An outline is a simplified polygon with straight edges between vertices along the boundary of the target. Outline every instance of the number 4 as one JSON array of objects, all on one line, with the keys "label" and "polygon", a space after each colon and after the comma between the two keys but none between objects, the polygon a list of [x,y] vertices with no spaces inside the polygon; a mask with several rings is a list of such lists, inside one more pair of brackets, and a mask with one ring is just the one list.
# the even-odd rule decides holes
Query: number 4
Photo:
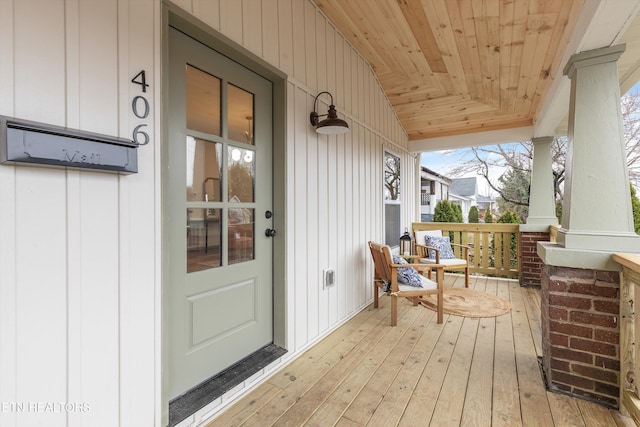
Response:
[{"label": "number 4", "polygon": [[146,77],[145,70],[141,70],[131,81],[133,83],[138,84],[142,86],[142,90],[145,94],[146,92],[146,88],[150,85],[146,83]]}]

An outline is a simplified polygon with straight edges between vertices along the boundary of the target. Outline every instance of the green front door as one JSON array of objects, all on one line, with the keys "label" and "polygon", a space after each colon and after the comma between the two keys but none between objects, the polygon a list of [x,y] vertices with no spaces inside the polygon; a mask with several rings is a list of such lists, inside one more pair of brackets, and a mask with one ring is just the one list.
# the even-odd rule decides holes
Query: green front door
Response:
[{"label": "green front door", "polygon": [[164,299],[168,363],[168,390],[170,399],[183,393],[273,341],[272,240],[267,231],[272,228],[272,87],[270,82],[186,35],[172,28],[170,32],[169,57],[168,141],[164,153],[163,191],[164,275],[166,279]]}]

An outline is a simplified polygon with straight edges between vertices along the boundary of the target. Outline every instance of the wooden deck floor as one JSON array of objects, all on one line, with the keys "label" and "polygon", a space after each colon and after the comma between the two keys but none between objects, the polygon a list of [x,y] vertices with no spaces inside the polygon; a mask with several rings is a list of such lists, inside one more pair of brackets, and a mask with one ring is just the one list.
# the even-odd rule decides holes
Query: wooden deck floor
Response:
[{"label": "wooden deck floor", "polygon": [[[435,312],[421,306],[414,307],[406,300],[399,301],[398,327],[390,327],[389,297],[381,297],[381,308],[368,307],[214,420],[208,427],[227,426],[409,426],[635,426],[630,418],[596,404],[545,391],[538,361],[541,354],[540,291],[520,287],[516,281],[476,276],[472,278],[471,287],[498,295],[511,301],[513,311],[500,317],[476,319],[445,315],[443,325],[436,324]],[[447,286],[463,287],[462,276],[446,275]]]}]

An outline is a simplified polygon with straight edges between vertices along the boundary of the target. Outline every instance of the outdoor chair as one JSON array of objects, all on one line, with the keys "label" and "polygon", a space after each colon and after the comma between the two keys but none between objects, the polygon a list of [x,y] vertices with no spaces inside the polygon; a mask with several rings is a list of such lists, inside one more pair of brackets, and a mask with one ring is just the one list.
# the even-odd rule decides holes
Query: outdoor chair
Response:
[{"label": "outdoor chair", "polygon": [[[419,259],[419,263],[444,265],[446,270],[464,270],[465,282],[465,287],[469,288],[469,253],[470,247],[465,245],[451,243],[448,236],[444,237],[441,230],[417,230],[414,232],[415,242],[415,253]],[[462,254],[462,258],[457,258],[454,253],[452,247],[457,247],[461,248]]]},{"label": "outdoor chair", "polygon": [[[405,262],[401,263],[394,262],[390,247],[386,245],[382,245],[372,242],[368,242],[374,264],[374,308],[378,308],[380,289],[391,297],[391,326],[397,326],[397,298],[407,297],[414,305],[418,305],[421,295],[437,294],[437,323],[443,323],[443,295],[444,267],[439,265],[411,264]],[[436,268],[436,282],[421,274],[417,274],[417,284],[416,277],[412,277],[407,281],[406,276],[419,272],[430,272]],[[401,278],[405,279],[405,283],[399,280],[399,272]],[[396,258],[397,262],[403,258]],[[406,283],[413,283],[412,286]],[[416,286],[419,282],[420,287]]]}]

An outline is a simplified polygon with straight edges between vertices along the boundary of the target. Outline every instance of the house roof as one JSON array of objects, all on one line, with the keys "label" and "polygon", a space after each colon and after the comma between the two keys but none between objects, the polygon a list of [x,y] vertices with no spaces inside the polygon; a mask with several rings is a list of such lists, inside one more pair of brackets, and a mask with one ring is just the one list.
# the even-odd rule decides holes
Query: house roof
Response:
[{"label": "house roof", "polygon": [[449,188],[450,193],[454,193],[461,196],[472,197],[477,195],[477,177],[469,177],[467,178],[463,178],[453,179],[451,184]]},{"label": "house roof", "polygon": [[437,180],[447,183],[445,184],[450,184],[452,180],[449,178],[443,175],[423,166],[421,166],[421,179]]},{"label": "house roof", "polygon": [[515,1],[437,0],[367,1],[313,0],[370,64],[409,136],[411,151],[425,151],[524,140],[537,136],[549,136],[565,126],[568,110],[570,81],[562,72],[572,54],[626,42],[628,48],[617,63],[623,93],[640,79],[640,21],[635,19],[640,7],[640,0],[556,0],[552,1],[522,0]]},{"label": "house roof", "polygon": [[495,202],[494,198],[488,196],[478,195],[476,199],[476,201],[478,208],[482,209],[486,209],[491,203]]}]

